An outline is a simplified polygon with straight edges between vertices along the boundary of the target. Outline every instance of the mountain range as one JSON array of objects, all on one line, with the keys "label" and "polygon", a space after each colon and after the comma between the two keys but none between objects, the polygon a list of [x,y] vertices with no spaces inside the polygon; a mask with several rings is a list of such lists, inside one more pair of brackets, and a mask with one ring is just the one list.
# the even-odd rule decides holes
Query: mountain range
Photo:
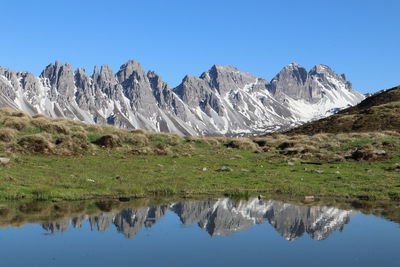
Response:
[{"label": "mountain range", "polygon": [[274,201],[264,201],[257,198],[235,202],[226,198],[221,199],[202,201],[181,202],[153,207],[148,207],[136,209],[128,208],[118,212],[104,212],[96,216],[83,215],[61,221],[41,223],[43,228],[51,233],[67,231],[70,225],[78,229],[83,225],[84,221],[88,221],[92,230],[105,231],[112,225],[127,238],[131,238],[138,234],[143,227],[150,227],[154,224],[169,211],[173,211],[179,218],[184,225],[196,224],[212,236],[227,236],[249,227],[268,222],[288,241],[294,241],[307,232],[313,240],[324,240],[332,233],[343,228],[356,212],[343,210],[331,207],[317,206],[302,206]]},{"label": "mountain range", "polygon": [[71,65],[56,62],[47,66],[38,78],[29,72],[15,71],[0,67],[0,107],[5,106],[24,111],[32,115],[40,113],[53,117],[64,117],[88,123],[109,124],[128,129],[143,129],[187,135],[230,136],[246,136],[289,129],[311,120],[322,118],[335,113],[339,110],[357,104],[366,97],[355,90],[344,74],[339,75],[326,65],[316,65],[309,71],[294,62],[286,66],[270,81],[243,72],[232,66],[215,65],[199,76],[186,75],[177,87],[172,88],[156,73],[152,71],[145,72],[137,61],[131,60],[121,66],[116,74],[108,65],[96,67],[90,76],[81,68],[74,70]]}]

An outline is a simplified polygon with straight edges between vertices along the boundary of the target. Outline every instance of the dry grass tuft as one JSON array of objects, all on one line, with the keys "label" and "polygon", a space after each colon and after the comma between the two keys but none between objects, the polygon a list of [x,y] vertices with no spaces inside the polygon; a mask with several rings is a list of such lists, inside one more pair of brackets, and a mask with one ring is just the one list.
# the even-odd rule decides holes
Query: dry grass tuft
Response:
[{"label": "dry grass tuft", "polygon": [[17,131],[11,128],[0,128],[0,141],[8,143],[8,142],[12,142],[16,137]]},{"label": "dry grass tuft", "polygon": [[132,130],[131,133],[136,134],[148,134],[149,132],[149,131],[142,129],[134,129],[136,130]]},{"label": "dry grass tuft", "polygon": [[207,144],[207,145],[216,146],[220,145],[221,143],[225,141],[220,139],[211,137],[193,136],[188,136],[190,137],[185,137],[185,140],[190,143]]},{"label": "dry grass tuft", "polygon": [[55,139],[54,142],[56,146],[57,150],[56,149],[55,153],[65,155],[71,155],[82,154],[86,152],[90,149],[90,143],[89,143],[86,135],[82,133],[76,133],[70,136],[61,136]]},{"label": "dry grass tuft", "polygon": [[250,140],[251,139],[243,138],[235,138],[237,139],[232,139],[225,144],[226,147],[244,150],[254,150],[254,151],[259,149],[259,146],[255,143]]},{"label": "dry grass tuft", "polygon": [[148,144],[149,142],[149,140],[146,135],[138,133],[136,134],[128,134],[123,136],[122,139],[124,143],[135,146],[144,146]]},{"label": "dry grass tuft", "polygon": [[17,143],[22,148],[24,152],[28,152],[45,153],[50,153],[53,151],[53,147],[54,147],[50,140],[51,140],[51,136],[50,135],[41,133],[42,134],[39,134],[27,135],[20,138]]},{"label": "dry grass tuft", "polygon": [[29,120],[25,118],[21,117],[16,117],[8,116],[10,117],[6,117],[0,122],[5,125],[4,126],[15,129],[20,131],[25,129],[29,127],[30,125]]},{"label": "dry grass tuft", "polygon": [[43,117],[39,117],[41,118],[35,118],[31,120],[31,124],[44,131],[49,133],[58,134],[69,134],[70,130],[66,122],[64,121],[53,121]]}]

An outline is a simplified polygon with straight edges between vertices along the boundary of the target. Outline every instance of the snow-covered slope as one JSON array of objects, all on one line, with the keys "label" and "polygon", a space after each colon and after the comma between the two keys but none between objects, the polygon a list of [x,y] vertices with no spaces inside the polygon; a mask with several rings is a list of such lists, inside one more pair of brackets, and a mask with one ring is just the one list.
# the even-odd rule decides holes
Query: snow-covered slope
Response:
[{"label": "snow-covered slope", "polygon": [[309,72],[295,63],[289,64],[270,82],[241,71],[231,66],[214,66],[199,77],[187,75],[179,86],[172,88],[154,72],[145,72],[137,61],[131,60],[121,66],[115,75],[108,65],[101,66],[100,70],[96,67],[90,76],[82,69],[73,70],[69,64],[49,64],[38,78],[28,72],[19,72],[0,68],[0,105],[22,110],[32,114],[42,113],[54,117],[65,117],[89,123],[106,123],[129,129],[139,128],[188,135],[250,135],[286,129],[314,119],[325,117],[345,107],[357,104],[365,97],[351,88],[351,84],[346,79],[344,75],[338,75],[325,65],[317,65]]}]

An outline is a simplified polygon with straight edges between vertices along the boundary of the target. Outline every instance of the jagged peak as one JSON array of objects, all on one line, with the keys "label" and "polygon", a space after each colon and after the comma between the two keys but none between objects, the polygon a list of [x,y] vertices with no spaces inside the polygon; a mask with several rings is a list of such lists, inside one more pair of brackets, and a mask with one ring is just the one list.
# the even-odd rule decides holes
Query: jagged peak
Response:
[{"label": "jagged peak", "polygon": [[40,75],[40,77],[45,78],[49,78],[52,76],[58,76],[58,73],[61,69],[61,71],[65,71],[73,73],[74,72],[71,65],[67,63],[60,63],[57,59],[54,64],[52,63],[51,63],[45,67],[45,68]]},{"label": "jagged peak", "polygon": [[312,73],[334,73],[334,71],[328,66],[324,64],[319,64],[315,65],[310,71],[310,75]]},{"label": "jagged peak", "polygon": [[98,75],[99,74],[99,70],[97,65],[95,65],[93,69],[92,77],[94,77]]},{"label": "jagged peak", "polygon": [[159,74],[152,70],[150,70],[147,72],[147,76],[150,77],[154,77],[161,78],[161,76]]},{"label": "jagged peak", "polygon": [[140,63],[137,61],[133,59],[132,59],[128,61],[122,65],[121,64],[120,70],[126,69],[143,70],[143,69]]},{"label": "jagged peak", "polygon": [[210,68],[209,73],[210,71],[225,72],[235,72],[240,71],[237,68],[231,65],[221,65],[215,64]]},{"label": "jagged peak", "polygon": [[83,68],[77,68],[75,72],[76,73],[80,74],[81,75],[86,75],[86,70]]},{"label": "jagged peak", "polygon": [[291,62],[291,63],[285,66],[285,67],[290,68],[302,68],[302,67],[299,63],[295,62]]},{"label": "jagged peak", "polygon": [[104,71],[109,71],[113,72],[110,66],[106,64],[102,64],[104,65],[101,65],[101,72]]},{"label": "jagged peak", "polygon": [[279,81],[282,77],[291,76],[295,76],[299,81],[300,79],[303,83],[306,81],[308,74],[306,69],[299,64],[295,62],[293,62],[283,67],[279,73],[271,80],[271,83],[275,83]]},{"label": "jagged peak", "polygon": [[285,66],[284,66],[280,72],[291,71],[296,71],[301,69],[302,70],[307,70],[304,67],[299,64],[295,62],[293,62],[289,64]]},{"label": "jagged peak", "polygon": [[122,65],[117,73],[118,80],[121,82],[126,80],[130,78],[133,73],[134,75],[134,73],[139,76],[146,76],[146,74],[140,63],[137,61],[132,59],[132,60],[127,61],[126,63]]},{"label": "jagged peak", "polygon": [[193,80],[198,80],[199,78],[193,75],[187,74],[187,76],[186,74],[182,80],[182,83]]},{"label": "jagged peak", "polygon": [[106,64],[103,64],[100,69],[100,75],[103,76],[108,76],[106,77],[110,78],[114,76],[114,73],[110,66]]}]

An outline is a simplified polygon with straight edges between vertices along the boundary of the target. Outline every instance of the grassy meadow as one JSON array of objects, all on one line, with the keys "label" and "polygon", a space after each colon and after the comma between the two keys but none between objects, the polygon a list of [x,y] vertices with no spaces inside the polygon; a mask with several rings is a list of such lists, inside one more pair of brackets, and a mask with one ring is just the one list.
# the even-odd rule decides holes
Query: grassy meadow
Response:
[{"label": "grassy meadow", "polygon": [[0,109],[0,157],[10,160],[0,164],[0,200],[71,200],[100,198],[149,197],[162,197],[169,196],[184,197],[225,195],[230,196],[244,196],[260,194],[271,196],[283,196],[300,199],[306,197],[369,200],[400,200],[400,135],[397,131],[303,135],[292,135],[277,134],[252,138],[199,137],[187,137],[139,130],[127,131],[104,125],[89,125],[65,119],[51,119],[42,115],[32,117],[24,113],[7,109]]}]

